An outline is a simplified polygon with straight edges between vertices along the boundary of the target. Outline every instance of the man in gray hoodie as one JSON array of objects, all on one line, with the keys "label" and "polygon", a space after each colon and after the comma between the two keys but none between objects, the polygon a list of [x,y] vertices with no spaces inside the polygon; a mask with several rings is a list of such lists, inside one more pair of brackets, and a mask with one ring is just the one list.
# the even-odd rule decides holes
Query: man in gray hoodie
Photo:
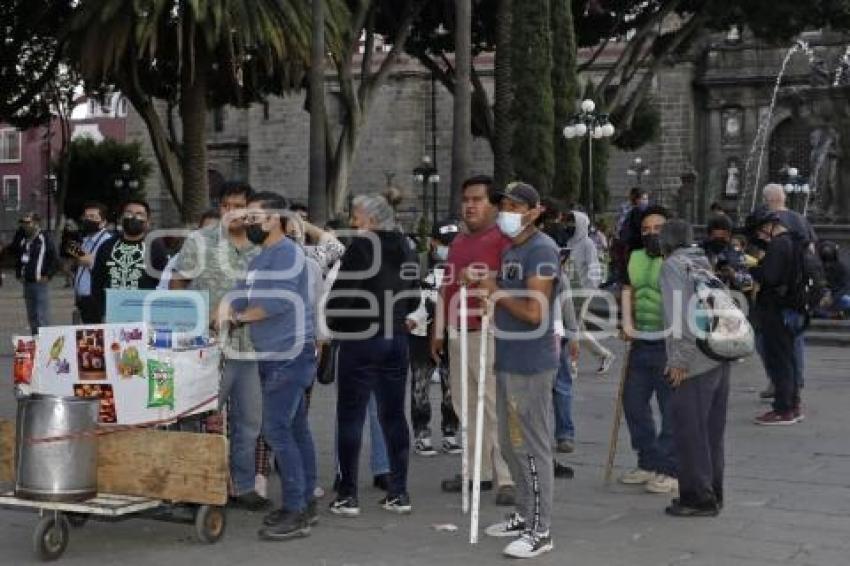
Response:
[{"label": "man in gray hoodie", "polygon": [[568,273],[573,289],[579,291],[576,306],[581,341],[587,344],[592,352],[601,362],[597,373],[604,374],[609,370],[614,360],[614,354],[609,350],[601,345],[593,333],[587,331],[585,320],[587,316],[592,297],[591,293],[597,290],[602,280],[602,268],[599,262],[597,247],[589,237],[590,220],[586,214],[577,210],[574,210],[568,214],[566,221],[566,232],[570,237],[566,247],[569,251],[568,268]]},{"label": "man in gray hoodie", "polygon": [[695,288],[693,278],[694,271],[704,270],[712,274],[712,268],[702,249],[694,245],[691,225],[681,220],[670,220],[663,227],[660,235],[662,252],[665,257],[660,276],[665,326],[668,330],[666,340],[667,364],[666,376],[674,391],[671,397],[674,441],[678,463],[679,496],[665,510],[667,514],[680,517],[697,516],[716,516],[723,504],[724,440],[729,391],[730,363],[714,361],[705,355],[697,344],[696,325],[690,314],[695,312]]}]

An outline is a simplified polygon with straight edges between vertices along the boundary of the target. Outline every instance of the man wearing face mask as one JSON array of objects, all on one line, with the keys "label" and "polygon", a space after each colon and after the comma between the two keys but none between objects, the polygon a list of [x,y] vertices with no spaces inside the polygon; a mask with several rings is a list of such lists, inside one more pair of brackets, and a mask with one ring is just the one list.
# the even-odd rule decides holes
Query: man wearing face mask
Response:
[{"label": "man wearing face mask", "polygon": [[[651,206],[645,210],[641,222],[642,248],[631,251],[628,267],[628,280],[622,291],[623,338],[631,343],[623,392],[623,409],[633,448],[637,453],[637,467],[620,476],[620,482],[629,485],[643,485],[647,492],[665,494],[678,491],[677,468],[673,442],[670,397],[673,391],[665,378],[666,356],[664,336],[664,318],[660,276],[663,262],[659,236],[668,216],[667,210],[659,206]],[[654,394],[661,417],[661,431],[657,431],[651,403]]]},{"label": "man wearing face mask", "polygon": [[752,317],[759,338],[758,350],[774,390],[773,409],[755,418],[755,423],[761,425],[794,425],[803,419],[801,408],[802,364],[797,358],[802,355],[802,349],[795,348],[795,342],[802,334],[804,327],[804,316],[798,311],[794,302],[794,291],[797,280],[797,274],[802,272],[803,266],[797,264],[801,256],[795,246],[805,245],[795,241],[791,231],[782,224],[777,212],[758,210],[748,222],[754,231],[752,238],[765,253],[758,266],[753,269],[753,276],[760,285]]},{"label": "man wearing face mask", "polygon": [[74,279],[75,303],[79,313],[81,322],[85,324],[95,324],[99,322],[98,316],[99,310],[92,294],[92,269],[98,252],[101,246],[109,241],[114,236],[106,228],[107,209],[105,205],[95,202],[84,203],[81,224],[82,242],[79,246],[73,245],[67,250],[75,259],[77,267]]},{"label": "man wearing face mask", "polygon": [[485,529],[490,537],[519,537],[504,548],[504,555],[516,558],[532,558],[554,549],[550,532],[554,477],[552,440],[553,434],[553,391],[559,360],[559,341],[555,334],[560,276],[559,249],[553,240],[534,226],[540,213],[538,192],[530,185],[521,182],[509,185],[502,195],[497,223],[503,234],[512,239],[512,245],[504,253],[498,279],[488,272],[471,268],[462,273],[465,279],[489,296],[495,312],[495,358],[498,430],[504,455],[517,485],[517,510],[503,521]]},{"label": "man wearing face mask", "polygon": [[717,277],[731,289],[744,292],[750,291],[753,286],[752,278],[747,267],[744,254],[733,246],[732,239],[733,226],[731,220],[727,215],[711,217],[707,225],[707,238],[703,243],[702,247]]},{"label": "man wearing face mask", "polygon": [[105,314],[106,298],[106,291],[110,289],[156,289],[159,281],[159,275],[164,269],[168,261],[167,251],[161,239],[152,242],[149,254],[144,242],[150,227],[150,208],[147,202],[140,200],[129,200],[123,206],[118,220],[121,228],[120,236],[111,239],[100,246],[92,268],[92,278],[91,295],[93,299],[93,318],[102,323]]},{"label": "man wearing face mask", "polygon": [[55,271],[57,262],[56,251],[47,234],[40,229],[40,216],[36,213],[32,212],[24,215],[20,221],[23,232],[23,238],[19,243],[17,268],[16,272],[23,285],[24,296],[29,325],[33,336],[37,334],[39,328],[49,325],[49,305],[48,284],[50,279]]},{"label": "man wearing face mask", "polygon": [[313,382],[316,370],[314,309],[310,298],[313,284],[303,248],[285,235],[286,200],[277,193],[261,192],[250,197],[245,218],[245,235],[251,243],[261,246],[262,250],[248,265],[244,280],[236,288],[237,295],[229,304],[223,304],[219,311],[219,321],[227,321],[229,327],[248,326],[256,355],[262,391],[262,422],[263,436],[274,452],[281,481],[282,507],[266,516],[259,534],[262,539],[280,541],[307,535],[318,519],[313,497],[317,478],[315,449],[307,418],[306,392]]},{"label": "man wearing face mask", "polygon": [[449,382],[449,363],[444,351],[438,365],[431,357],[429,335],[434,332],[434,317],[437,306],[437,298],[441,287],[450,245],[460,231],[459,223],[453,220],[444,220],[434,225],[429,242],[429,248],[420,261],[420,271],[423,275],[421,282],[421,301],[417,310],[406,316],[411,330],[409,345],[411,372],[411,418],[414,435],[414,450],[421,456],[433,456],[438,453],[432,442],[430,424],[431,420],[430,383],[435,369],[439,372],[442,395],[441,410],[442,448],[444,452],[452,454],[460,453],[461,449],[457,439],[458,419],[452,404],[452,394]]}]

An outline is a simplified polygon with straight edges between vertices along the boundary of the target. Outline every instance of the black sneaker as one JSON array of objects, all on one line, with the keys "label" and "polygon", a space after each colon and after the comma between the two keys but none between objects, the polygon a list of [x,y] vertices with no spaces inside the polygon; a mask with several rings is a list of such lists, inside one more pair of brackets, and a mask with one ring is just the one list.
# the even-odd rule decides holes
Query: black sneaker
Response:
[{"label": "black sneaker", "polygon": [[245,494],[229,498],[229,507],[237,509],[243,509],[256,512],[265,510],[269,508],[272,503],[267,499],[262,497],[255,492],[252,491]]},{"label": "black sneaker", "polygon": [[[308,504],[304,512],[309,525],[314,527],[318,522],[318,518],[317,503],[315,498],[312,498]],[[265,515],[262,523],[266,526],[273,526],[280,522],[286,513],[285,509],[279,508],[281,509],[276,509]]]},{"label": "black sneaker", "polygon": [[445,434],[443,438],[442,445],[442,452],[449,454],[462,454],[462,446],[458,443],[457,438],[454,434]]},{"label": "black sneaker", "polygon": [[358,501],[356,497],[345,497],[339,496],[330,504],[329,508],[332,514],[347,517],[355,517],[360,515],[360,510]]},{"label": "black sneaker", "polygon": [[[453,478],[442,481],[441,486],[442,491],[449,493],[460,493],[462,489],[462,480],[459,474]],[[490,480],[480,481],[480,487],[481,491],[489,491],[493,489],[493,482]],[[470,480],[470,490],[472,484]]]},{"label": "black sneaker", "polygon": [[379,503],[384,510],[400,514],[410,514],[412,511],[412,505],[408,494],[402,494],[395,496],[391,496],[389,495],[382,499],[381,499]]},{"label": "black sneaker", "polygon": [[318,524],[319,520],[317,502],[316,498],[311,498],[304,512],[308,523],[311,526]]},{"label": "black sneaker", "polygon": [[515,512],[510,514],[506,515],[505,520],[490,526],[485,529],[485,533],[487,536],[500,538],[505,537],[516,537],[521,535],[526,529],[526,522],[524,518]]},{"label": "black sneaker", "polygon": [[310,526],[307,520],[305,513],[296,513],[285,511],[280,514],[280,519],[275,525],[265,527],[259,531],[259,537],[264,540],[277,541],[287,540],[293,538],[309,536],[310,530]]},{"label": "black sneaker", "polygon": [[373,487],[374,487],[383,491],[389,491],[389,473],[384,474],[378,474],[373,477]]},{"label": "black sneaker", "polygon": [[720,508],[716,502],[712,501],[697,505],[682,504],[679,498],[674,498],[669,506],[665,508],[665,513],[671,516],[678,517],[714,517],[718,516],[720,512]]},{"label": "black sneaker", "polygon": [[554,459],[554,476],[557,478],[572,479],[574,476],[574,471],[572,467],[562,464],[558,461]]}]

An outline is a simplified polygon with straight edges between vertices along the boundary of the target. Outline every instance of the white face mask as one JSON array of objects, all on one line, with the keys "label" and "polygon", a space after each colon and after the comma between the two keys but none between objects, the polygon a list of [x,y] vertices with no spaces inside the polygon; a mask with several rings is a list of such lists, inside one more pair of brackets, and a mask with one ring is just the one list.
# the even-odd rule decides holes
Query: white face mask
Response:
[{"label": "white face mask", "polygon": [[434,255],[437,260],[442,261],[446,261],[448,257],[449,251],[449,247],[442,245],[438,245],[435,250]]},{"label": "white face mask", "polygon": [[497,224],[502,233],[512,239],[522,232],[523,228],[522,219],[523,214],[512,212],[499,212],[497,219]]}]

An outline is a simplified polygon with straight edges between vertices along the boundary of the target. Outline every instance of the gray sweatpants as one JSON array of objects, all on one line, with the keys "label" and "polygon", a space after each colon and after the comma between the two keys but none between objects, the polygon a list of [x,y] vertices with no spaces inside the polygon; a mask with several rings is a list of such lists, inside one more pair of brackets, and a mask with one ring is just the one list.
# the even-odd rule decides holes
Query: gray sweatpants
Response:
[{"label": "gray sweatpants", "polygon": [[500,443],[503,455],[516,484],[517,496],[517,511],[526,521],[528,528],[538,532],[545,532],[549,530],[553,500],[554,467],[551,440],[553,436],[553,411],[552,392],[557,369],[553,369],[542,373],[527,375],[497,372],[496,406]]}]

